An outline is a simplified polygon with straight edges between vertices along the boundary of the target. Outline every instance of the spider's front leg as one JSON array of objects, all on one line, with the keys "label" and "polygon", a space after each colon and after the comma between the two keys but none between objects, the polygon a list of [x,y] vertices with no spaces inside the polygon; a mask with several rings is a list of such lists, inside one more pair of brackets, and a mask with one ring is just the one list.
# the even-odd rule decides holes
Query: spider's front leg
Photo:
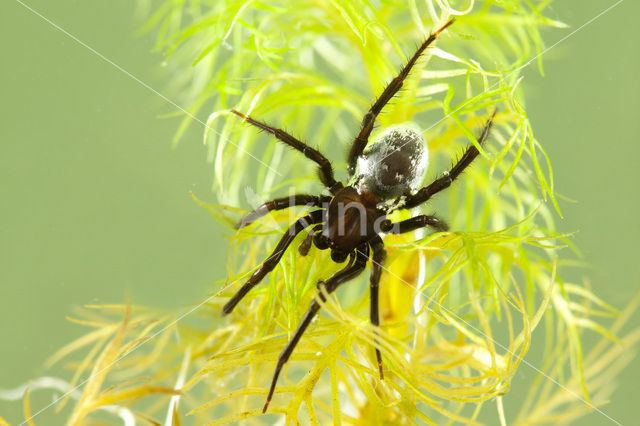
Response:
[{"label": "spider's front leg", "polygon": [[[314,317],[320,309],[320,305],[316,299],[311,304],[309,308],[289,342],[279,356],[271,385],[263,411],[266,412],[274,393],[278,377],[284,365],[288,360],[291,354]],[[350,280],[357,276],[364,270],[369,254],[368,245],[363,244],[356,250],[354,263],[349,262],[346,267],[342,269],[323,283],[318,284],[323,285],[327,293],[330,294],[336,290],[341,284]],[[318,296],[322,301],[326,301],[322,292]]]},{"label": "spider's front leg", "polygon": [[435,229],[440,232],[444,232],[449,229],[447,224],[443,221],[435,216],[423,215],[418,215],[418,216],[398,222],[390,224],[388,232],[392,234],[400,234],[413,231],[427,226]]},{"label": "spider's front leg", "polygon": [[[407,197],[404,204],[401,208],[408,209],[415,207],[425,202],[437,193],[449,187],[475,159],[480,154],[475,145],[470,145],[458,162],[447,172],[441,177],[437,179],[427,186],[421,189],[413,195]],[[478,143],[482,146],[489,136],[497,110],[495,110],[488,121],[481,135],[478,139]]]},{"label": "spider's front leg", "polygon": [[[370,244],[373,251],[372,264],[372,269],[370,277],[370,321],[377,329],[379,326],[379,285],[382,269],[382,264],[386,257],[386,253],[383,242],[379,235],[371,240]],[[380,380],[384,379],[382,360],[380,349],[376,346],[375,350],[379,368]],[[375,344],[378,344],[377,339]]]},{"label": "spider's front leg", "polygon": [[283,256],[286,250],[298,233],[312,224],[316,224],[322,221],[322,209],[311,213],[297,220],[287,231],[281,239],[271,255],[240,289],[224,306],[222,310],[223,316],[231,313],[235,307],[245,295],[263,279],[269,272],[273,270]]}]

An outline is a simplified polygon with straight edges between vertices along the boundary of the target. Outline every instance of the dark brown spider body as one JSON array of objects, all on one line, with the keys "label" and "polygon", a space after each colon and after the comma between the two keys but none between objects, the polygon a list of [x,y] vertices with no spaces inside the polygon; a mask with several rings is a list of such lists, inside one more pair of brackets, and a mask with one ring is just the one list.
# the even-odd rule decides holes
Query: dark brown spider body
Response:
[{"label": "dark brown spider body", "polygon": [[344,262],[349,254],[353,252],[358,246],[368,241],[375,234],[376,226],[386,219],[386,213],[378,207],[380,200],[370,191],[358,192],[354,187],[348,186],[338,191],[329,203],[325,220],[325,226],[322,232],[316,239],[315,244],[320,248],[325,247],[331,249],[331,259],[338,263]]},{"label": "dark brown spider body", "polygon": [[[355,138],[348,156],[348,169],[352,184],[347,187],[335,179],[331,162],[319,152],[285,132],[233,110],[243,120],[273,135],[280,141],[300,152],[318,165],[321,180],[332,196],[301,194],[269,201],[247,215],[238,223],[237,228],[246,226],[272,211],[299,205],[311,207],[311,212],[291,225],[271,254],[222,308],[223,315],[229,314],[249,291],[263,280],[276,266],[297,235],[305,230],[310,233],[298,249],[303,256],[315,245],[320,250],[330,249],[332,260],[339,263],[349,260],[339,272],[317,284],[330,294],[342,284],[358,276],[370,261],[372,265],[370,280],[370,321],[375,326],[379,326],[379,307],[378,294],[382,265],[386,255],[381,235],[386,233],[399,234],[426,227],[441,231],[447,230],[447,225],[435,216],[419,215],[393,224],[386,216],[390,211],[417,207],[453,183],[479,154],[474,145],[469,146],[463,155],[451,169],[425,187],[418,189],[426,170],[428,156],[424,140],[420,132],[413,128],[395,126],[387,130],[366,149],[376,118],[383,108],[400,89],[404,81],[420,56],[442,31],[452,24],[451,20],[425,40],[398,75],[391,82],[365,115],[358,134]],[[263,412],[267,409],[273,395],[279,374],[308,326],[320,309],[319,300],[314,300],[279,357]],[[487,140],[496,111],[495,110],[477,141],[481,145]],[[375,350],[381,380],[384,377],[381,351],[377,346]],[[318,295],[323,301],[325,292]]]}]

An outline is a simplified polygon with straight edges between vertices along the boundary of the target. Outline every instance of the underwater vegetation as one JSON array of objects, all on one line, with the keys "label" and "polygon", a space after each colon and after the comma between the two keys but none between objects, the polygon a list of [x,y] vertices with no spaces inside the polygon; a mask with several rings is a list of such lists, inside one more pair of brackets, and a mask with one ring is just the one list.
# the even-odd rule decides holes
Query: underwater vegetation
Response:
[{"label": "underwater vegetation", "polygon": [[[546,15],[550,1],[483,1],[411,0],[404,2],[353,0],[250,1],[188,0],[140,0],[137,7],[148,17],[142,30],[157,35],[157,48],[165,53],[169,90],[191,108],[177,129],[174,142],[179,144],[194,115],[204,112],[209,116],[203,137],[214,172],[213,192],[192,193],[193,200],[229,229],[221,243],[228,246],[226,276],[187,311],[166,312],[130,303],[80,307],[69,319],[89,329],[50,357],[49,364],[66,363],[68,378],[35,378],[21,394],[26,420],[34,414],[29,394],[54,388],[63,395],[52,406],[69,425],[114,420],[155,424],[266,424],[285,419],[287,424],[540,424],[565,424],[604,407],[614,391],[611,381],[630,360],[629,348],[637,343],[640,331],[623,328],[640,300],[634,299],[621,311],[607,304],[582,283],[564,281],[563,269],[579,262],[570,235],[556,230],[561,198],[554,188],[552,165],[528,118],[522,70],[529,65],[543,71],[543,30],[566,26]],[[446,169],[476,138],[489,115],[497,109],[491,136],[462,178],[419,211],[446,218],[450,231],[385,236],[387,255],[380,285],[380,332],[369,324],[368,272],[321,299],[315,284],[341,268],[313,246],[306,257],[298,253],[304,235],[298,236],[277,267],[224,319],[221,308],[270,252],[283,230],[306,211],[304,207],[276,212],[238,231],[233,226],[242,215],[266,200],[292,193],[321,193],[315,166],[265,133],[258,133],[229,111],[234,108],[289,131],[324,152],[342,170],[346,170],[346,153],[366,110],[429,33],[455,16],[456,20],[417,63],[401,91],[381,113],[374,136],[393,124],[410,123],[420,128],[430,150],[426,183]],[[261,413],[278,357],[314,298],[323,307],[284,368],[267,414]],[[375,347],[382,352],[385,380],[379,378]],[[391,218],[395,221],[411,218],[411,212],[397,211]],[[527,370],[527,383],[513,384],[517,373]],[[506,396],[514,390],[522,396],[506,404]],[[583,342],[586,334],[598,337],[593,344]]]}]

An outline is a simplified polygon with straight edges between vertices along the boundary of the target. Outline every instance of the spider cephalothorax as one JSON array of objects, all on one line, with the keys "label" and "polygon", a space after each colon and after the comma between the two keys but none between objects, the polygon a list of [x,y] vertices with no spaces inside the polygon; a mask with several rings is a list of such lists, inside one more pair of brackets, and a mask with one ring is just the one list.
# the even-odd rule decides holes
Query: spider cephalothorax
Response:
[{"label": "spider cephalothorax", "polygon": [[[244,217],[238,224],[238,228],[244,227],[272,211],[303,204],[316,209],[296,221],[283,236],[271,255],[227,303],[223,308],[223,315],[229,314],[246,294],[274,269],[297,234],[310,227],[311,231],[298,250],[305,256],[312,243],[320,250],[330,249],[332,261],[339,263],[349,260],[344,268],[331,277],[317,284],[328,293],[335,291],[339,285],[354,278],[362,272],[370,259],[372,266],[370,284],[371,294],[370,319],[373,326],[379,326],[378,288],[384,259],[386,254],[380,233],[400,234],[428,226],[441,231],[447,230],[446,224],[435,216],[421,215],[395,223],[386,218],[391,210],[413,208],[429,200],[432,196],[448,187],[480,153],[472,144],[451,169],[425,187],[416,190],[425,175],[428,157],[425,142],[419,131],[410,127],[395,126],[388,129],[365,150],[376,118],[383,108],[398,91],[419,57],[444,29],[453,24],[451,20],[425,40],[398,75],[389,84],[364,117],[360,130],[353,143],[348,158],[348,170],[352,180],[347,187],[334,178],[332,165],[321,153],[281,130],[265,124],[234,110],[232,112],[251,124],[275,136],[278,140],[299,151],[319,165],[319,178],[332,195],[296,195],[269,201]],[[263,412],[265,412],[273,395],[279,374],[306,329],[321,307],[315,299],[279,358]],[[487,140],[496,111],[495,110],[477,141],[481,145]],[[380,350],[376,348],[380,377],[384,377]],[[318,297],[325,299],[321,292]]]}]

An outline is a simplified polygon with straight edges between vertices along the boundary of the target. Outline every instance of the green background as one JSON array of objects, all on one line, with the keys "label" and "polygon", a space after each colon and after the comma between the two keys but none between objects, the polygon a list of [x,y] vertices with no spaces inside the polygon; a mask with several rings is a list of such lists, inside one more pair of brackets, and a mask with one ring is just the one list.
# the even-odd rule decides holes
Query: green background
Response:
[{"label": "green background", "polygon": [[[179,121],[159,117],[176,110],[163,99],[76,42],[14,0],[0,3],[0,207],[0,388],[12,388],[34,377],[60,372],[43,368],[43,360],[64,344],[86,330],[65,320],[74,307],[89,303],[120,303],[128,294],[134,303],[178,309],[202,299],[212,281],[225,277],[224,253],[226,245],[222,228],[189,197],[192,190],[203,200],[212,200],[212,166],[206,163],[206,150],[202,143],[202,126],[196,122],[175,149],[170,142]],[[637,2],[627,0],[544,55],[545,76],[541,77],[534,63],[524,72],[528,111],[538,136],[553,161],[556,191],[578,202],[561,202],[564,218],[557,221],[561,231],[579,230],[573,239],[592,268],[565,272],[564,277],[579,282],[587,276],[597,295],[621,309],[640,288],[639,238],[640,128],[640,48],[640,32],[634,19],[640,12]],[[161,69],[162,55],[152,52],[153,40],[148,36],[135,36],[140,24],[131,1],[92,2],[31,0],[28,5],[161,93],[169,84]],[[570,24],[572,28],[545,32],[548,47],[615,2],[572,0],[555,2],[549,15]],[[622,424],[637,424],[636,408],[640,366],[636,361],[623,374],[612,402],[601,409]],[[0,415],[13,423],[21,420],[21,403],[0,401]],[[594,412],[579,423],[583,424],[611,424],[606,418]],[[35,418],[41,424],[51,424],[50,412]],[[530,377],[537,374],[524,364],[520,374]],[[515,403],[516,396],[506,395],[505,404]]]}]

